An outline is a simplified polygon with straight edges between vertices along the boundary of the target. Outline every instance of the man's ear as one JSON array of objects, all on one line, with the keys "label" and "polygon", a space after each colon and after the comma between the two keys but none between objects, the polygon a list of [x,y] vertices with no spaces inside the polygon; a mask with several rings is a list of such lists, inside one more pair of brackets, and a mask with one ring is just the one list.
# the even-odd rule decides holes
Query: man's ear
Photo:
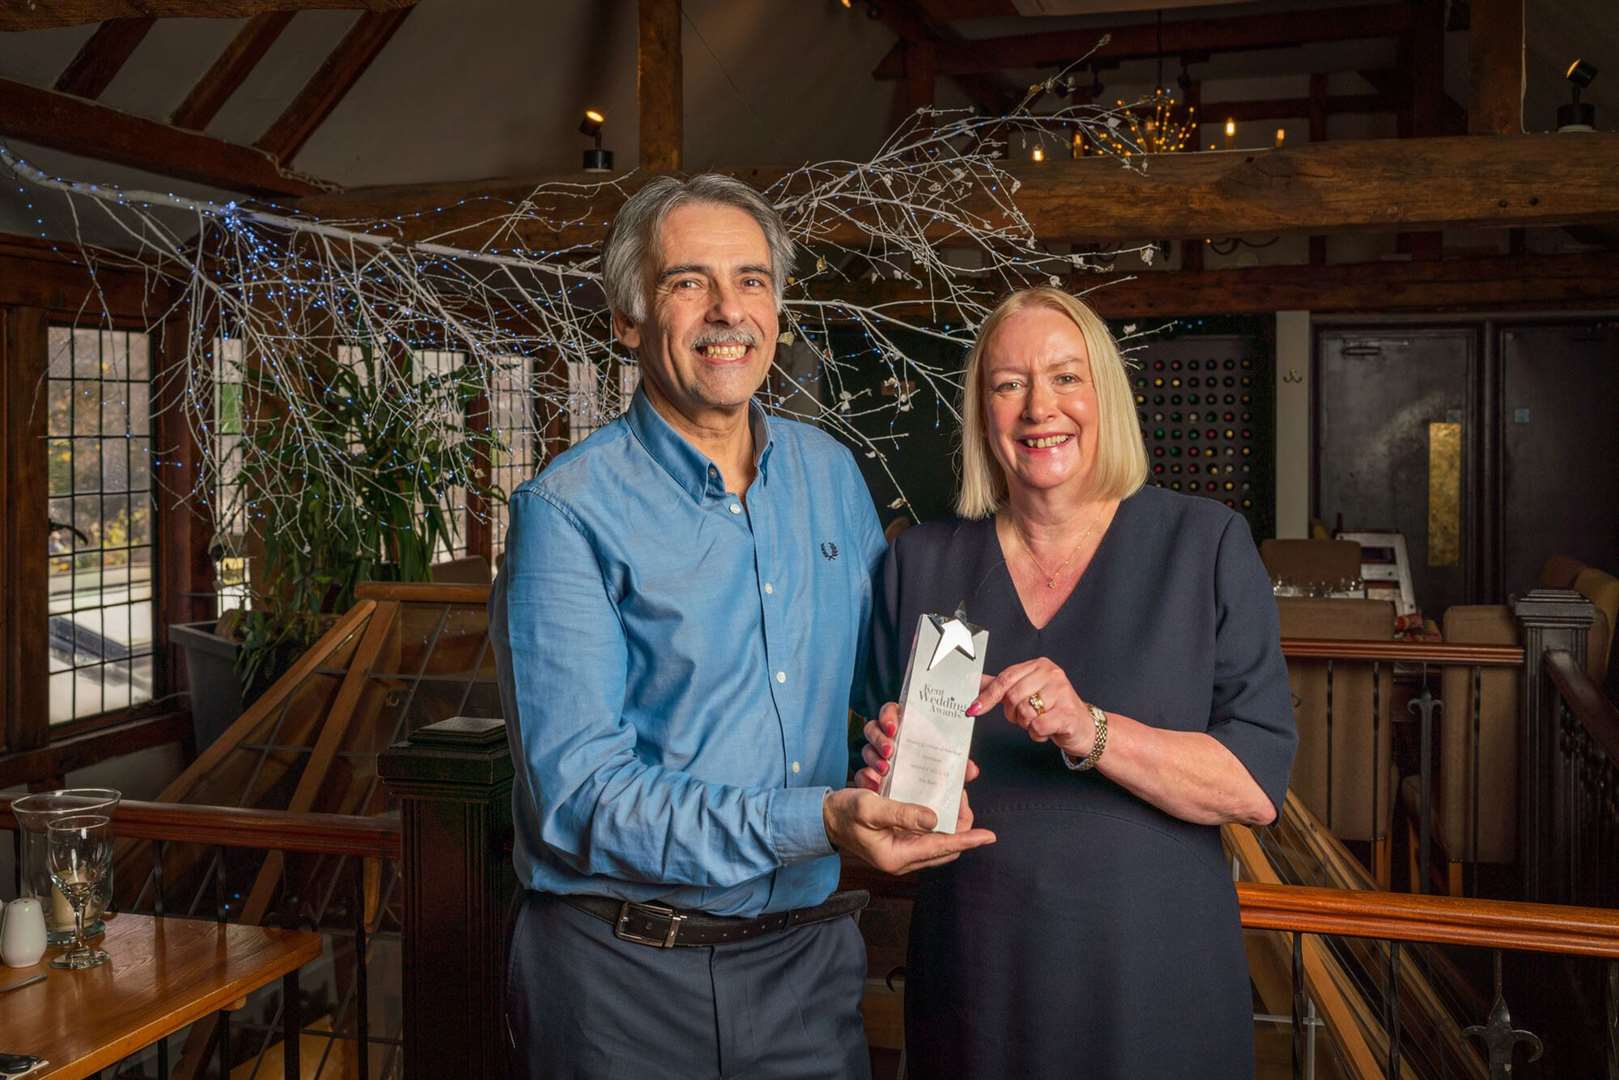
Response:
[{"label": "man's ear", "polygon": [[641,332],[638,325],[632,322],[624,314],[614,311],[612,317],[612,326],[617,339],[628,349],[632,352],[638,352],[641,342]]}]

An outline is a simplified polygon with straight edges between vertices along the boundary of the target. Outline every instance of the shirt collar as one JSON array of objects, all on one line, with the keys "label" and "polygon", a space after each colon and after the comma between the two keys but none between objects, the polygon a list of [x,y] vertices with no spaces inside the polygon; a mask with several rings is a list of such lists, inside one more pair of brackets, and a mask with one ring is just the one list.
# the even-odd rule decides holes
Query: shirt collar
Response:
[{"label": "shirt collar", "polygon": [[[625,416],[629,428],[651,457],[696,501],[701,502],[706,493],[722,494],[724,486],[717,467],[708,457],[697,450],[664,419],[651,402],[644,387],[637,387]],[[749,416],[759,483],[766,482],[769,457],[773,444],[769,417],[756,399],[749,399]]]}]

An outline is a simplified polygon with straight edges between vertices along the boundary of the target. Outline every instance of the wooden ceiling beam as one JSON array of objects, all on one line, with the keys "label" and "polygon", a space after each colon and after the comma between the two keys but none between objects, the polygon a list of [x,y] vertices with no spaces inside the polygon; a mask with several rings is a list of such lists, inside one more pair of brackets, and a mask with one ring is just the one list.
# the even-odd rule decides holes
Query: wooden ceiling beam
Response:
[{"label": "wooden ceiling beam", "polygon": [[173,126],[199,131],[204,131],[230,97],[263,58],[291,21],[295,13],[290,11],[264,12],[252,17],[199,80],[170,118]]},{"label": "wooden ceiling beam", "polygon": [[639,110],[639,168],[677,173],[682,167],[683,147],[683,73],[681,0],[638,0],[639,31],[637,61],[637,91]]},{"label": "wooden ceiling beam", "polygon": [[59,76],[54,87],[56,91],[92,100],[99,98],[157,21],[149,17],[111,19],[101,24]]},{"label": "wooden ceiling beam", "polygon": [[298,95],[255,145],[279,161],[290,163],[318,128],[330,115],[379,54],[413,9],[404,7],[385,11],[369,11],[362,15]]},{"label": "wooden ceiling beam", "polygon": [[246,194],[274,197],[301,196],[321,192],[325,186],[283,170],[262,151],[218,140],[122,112],[69,95],[0,78],[0,135],[63,151]]},{"label": "wooden ceiling beam", "polygon": [[1523,132],[1523,102],[1525,91],[1525,13],[1523,0],[1472,0],[1470,11],[1469,56],[1473,97],[1468,112],[1469,131],[1480,134],[1514,134]]},{"label": "wooden ceiling beam", "polygon": [[[1535,135],[1332,141],[1265,150],[1157,155],[1143,172],[1104,158],[1006,163],[1020,184],[1016,202],[1039,238],[1051,242],[1112,242],[1156,237],[1348,232],[1381,233],[1428,228],[1619,223],[1619,134],[1594,133],[1575,136]],[[371,190],[303,200],[302,208],[318,216],[385,217],[447,207],[404,229],[422,236],[468,227],[456,243],[471,248],[488,238],[474,227],[491,215],[488,198],[522,201],[540,181],[481,181],[474,183]],[[604,188],[591,195],[557,195],[536,210],[552,220],[574,222],[562,230],[531,222],[518,227],[524,243],[544,251],[597,242],[625,195]],[[761,190],[780,180],[788,169],[756,168],[730,171]],[[829,241],[858,243],[861,233],[848,224],[832,228]],[[962,207],[998,223],[1001,213],[985,200]],[[941,221],[929,233],[946,242],[953,232]],[[646,181],[640,173],[619,184],[627,193]],[[578,187],[581,176],[558,178]]]},{"label": "wooden ceiling beam", "polygon": [[[1371,84],[1377,93],[1397,100],[1403,108],[1410,101],[1411,89],[1407,81],[1395,68],[1358,70],[1357,74]],[[1466,110],[1447,94],[1442,94],[1438,104],[1440,133],[1446,135],[1459,135],[1468,131],[1468,118]]]},{"label": "wooden ceiling beam", "polygon": [[[1201,123],[1216,124],[1228,119],[1240,122],[1253,122],[1269,120],[1310,118],[1318,106],[1311,97],[1304,98],[1219,102],[1206,103],[1200,110]],[[1396,111],[1400,106],[1400,100],[1390,95],[1373,93],[1372,94],[1334,95],[1323,97],[1320,104],[1325,115],[1345,115]]]},{"label": "wooden ceiling beam", "polygon": [[0,0],[0,31],[18,31],[64,27],[124,18],[171,17],[244,18],[269,12],[303,10],[363,10],[376,12],[400,9],[413,5],[418,0],[50,0],[42,4],[37,0]]},{"label": "wooden ceiling beam", "polygon": [[[923,105],[933,105],[934,96],[929,88],[925,94],[922,81],[933,82],[939,76],[935,65],[936,49],[940,43],[961,44],[964,40],[959,33],[947,25],[933,21],[903,0],[889,0],[878,7],[878,18],[900,39],[895,49],[900,55],[901,77],[907,87],[903,92],[904,110],[908,113]],[[1003,115],[1021,99],[1024,90],[997,73],[952,76],[952,80],[980,110],[989,115]]]},{"label": "wooden ceiling beam", "polygon": [[[1067,276],[1062,283],[1107,318],[1144,318],[1228,314],[1266,314],[1282,310],[1308,310],[1315,313],[1496,311],[1541,308],[1606,307],[1619,303],[1619,261],[1609,252],[1579,254],[1398,261],[1313,266],[1287,265],[1205,271],[1146,271],[1130,276],[1088,272]],[[883,304],[894,317],[929,319],[936,316],[915,290],[894,282],[814,288],[815,299],[865,305]],[[939,305],[936,314],[941,321],[951,321],[954,314]]]},{"label": "wooden ceiling beam", "polygon": [[[966,40],[942,45],[937,59],[940,76],[981,74],[1020,68],[1048,67],[1070,63],[1091,52],[1098,60],[1116,60],[1191,52],[1213,53],[1294,46],[1311,43],[1400,36],[1409,28],[1411,17],[1407,5],[1399,3],[1211,19],[1189,19],[1163,23],[1161,39],[1155,23]],[[903,77],[903,66],[896,49],[886,56],[872,74],[881,80]],[[1109,38],[1107,44],[1097,47],[1104,35]]]}]

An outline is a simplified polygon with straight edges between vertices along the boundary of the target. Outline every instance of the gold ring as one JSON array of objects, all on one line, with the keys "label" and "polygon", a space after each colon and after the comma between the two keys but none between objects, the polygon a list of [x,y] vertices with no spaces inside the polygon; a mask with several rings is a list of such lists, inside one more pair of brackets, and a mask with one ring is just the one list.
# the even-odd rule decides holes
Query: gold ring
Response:
[{"label": "gold ring", "polygon": [[1038,690],[1027,699],[1028,705],[1035,711],[1036,715],[1042,714],[1047,710],[1047,706],[1043,700]]}]

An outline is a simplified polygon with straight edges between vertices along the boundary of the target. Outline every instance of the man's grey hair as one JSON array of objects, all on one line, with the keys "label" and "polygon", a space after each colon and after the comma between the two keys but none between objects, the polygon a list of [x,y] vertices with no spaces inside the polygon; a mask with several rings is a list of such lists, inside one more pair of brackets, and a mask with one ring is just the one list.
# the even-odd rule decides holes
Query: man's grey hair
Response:
[{"label": "man's grey hair", "polygon": [[773,285],[778,308],[782,302],[786,281],[794,263],[794,244],[778,212],[757,190],[738,180],[721,174],[704,174],[685,180],[667,176],[656,178],[629,198],[614,219],[604,241],[601,266],[604,289],[611,309],[637,326],[646,323],[658,240],[664,220],[678,206],[697,203],[734,207],[748,213],[760,225],[769,249]]}]

